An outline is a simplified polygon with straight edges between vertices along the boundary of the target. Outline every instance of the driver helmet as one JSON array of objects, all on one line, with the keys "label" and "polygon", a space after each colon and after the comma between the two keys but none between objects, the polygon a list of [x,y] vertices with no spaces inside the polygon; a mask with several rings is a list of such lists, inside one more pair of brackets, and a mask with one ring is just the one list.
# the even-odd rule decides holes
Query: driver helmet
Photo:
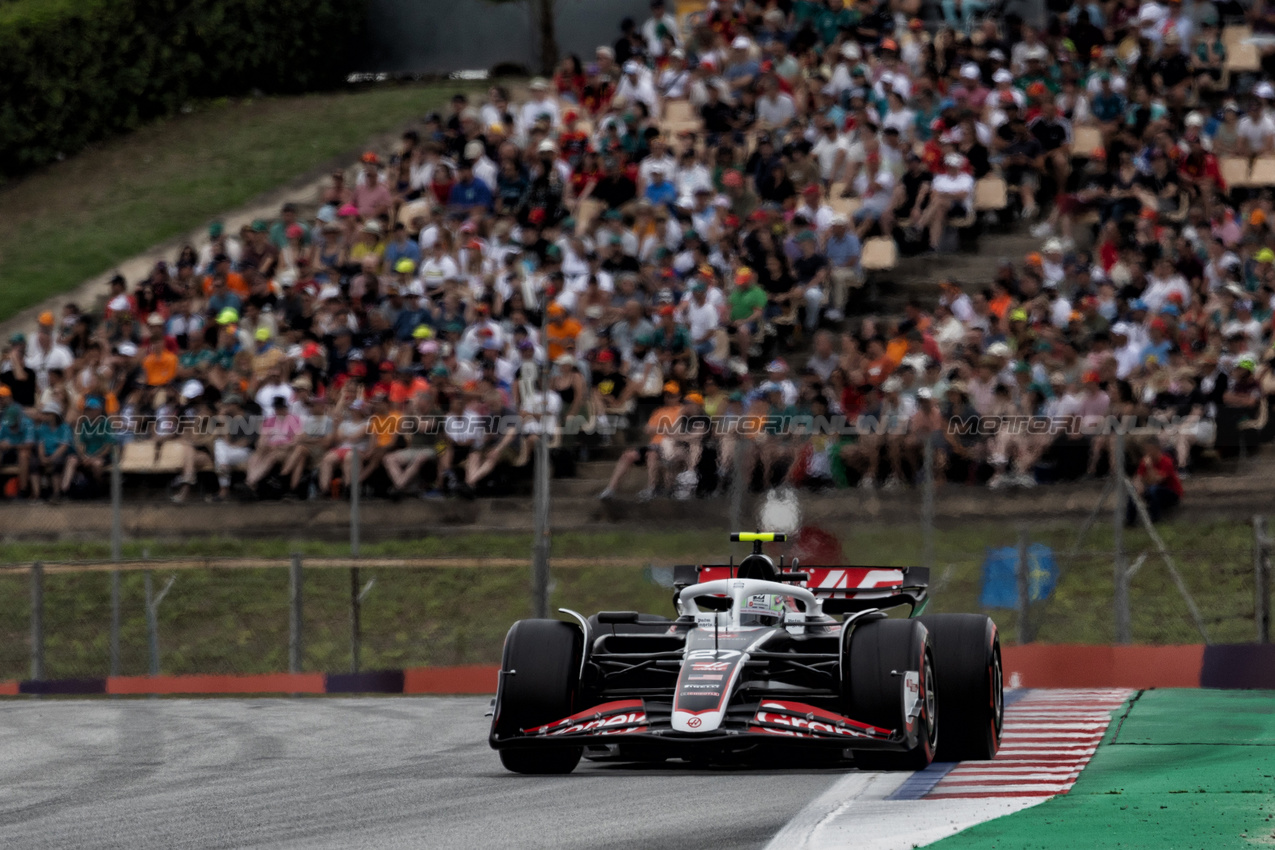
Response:
[{"label": "driver helmet", "polygon": [[740,613],[740,626],[776,626],[781,624],[787,609],[785,598],[779,595],[771,594],[754,594],[745,598]]}]

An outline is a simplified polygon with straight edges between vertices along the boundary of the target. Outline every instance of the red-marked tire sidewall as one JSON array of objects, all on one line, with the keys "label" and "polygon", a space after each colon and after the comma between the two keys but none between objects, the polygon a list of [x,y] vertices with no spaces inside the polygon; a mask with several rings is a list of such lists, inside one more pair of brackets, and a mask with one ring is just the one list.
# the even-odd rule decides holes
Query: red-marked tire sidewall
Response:
[{"label": "red-marked tire sidewall", "polygon": [[943,740],[936,751],[936,759],[944,762],[993,759],[999,750],[1003,732],[1003,665],[997,627],[987,616],[973,614],[937,614],[918,617],[930,631],[939,677],[939,696],[943,711]]}]

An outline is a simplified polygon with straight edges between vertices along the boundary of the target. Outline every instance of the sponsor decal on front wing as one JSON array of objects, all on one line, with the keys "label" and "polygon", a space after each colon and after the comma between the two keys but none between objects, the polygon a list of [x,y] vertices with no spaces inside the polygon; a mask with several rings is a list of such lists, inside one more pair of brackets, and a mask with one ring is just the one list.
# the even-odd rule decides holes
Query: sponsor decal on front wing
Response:
[{"label": "sponsor decal on front wing", "polygon": [[543,736],[560,736],[586,733],[596,735],[612,735],[647,731],[647,720],[642,700],[627,700],[602,704],[547,725],[522,730],[524,734]]},{"label": "sponsor decal on front wing", "polygon": [[864,723],[803,703],[787,701],[763,701],[759,707],[749,731],[754,732],[809,738],[830,737],[847,737],[877,739],[889,739],[893,733],[889,730]]}]

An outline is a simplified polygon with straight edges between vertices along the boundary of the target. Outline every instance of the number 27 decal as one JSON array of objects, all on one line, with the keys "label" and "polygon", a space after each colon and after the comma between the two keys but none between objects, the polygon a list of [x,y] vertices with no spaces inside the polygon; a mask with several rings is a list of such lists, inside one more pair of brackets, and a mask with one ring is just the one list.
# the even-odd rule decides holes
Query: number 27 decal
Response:
[{"label": "number 27 decal", "polygon": [[724,660],[734,658],[742,654],[739,650],[727,649],[696,649],[689,652],[686,658],[690,660],[717,659]]}]

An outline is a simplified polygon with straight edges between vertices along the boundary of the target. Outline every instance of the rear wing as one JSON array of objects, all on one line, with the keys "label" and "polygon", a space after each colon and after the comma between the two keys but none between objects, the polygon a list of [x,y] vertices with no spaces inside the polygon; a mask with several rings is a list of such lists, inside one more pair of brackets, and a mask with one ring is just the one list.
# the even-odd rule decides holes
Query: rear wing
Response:
[{"label": "rear wing", "polygon": [[[806,588],[823,600],[823,609],[830,614],[852,613],[872,609],[886,609],[908,605],[912,616],[922,613],[928,601],[930,568],[862,566],[805,567],[798,564],[798,571],[780,572],[779,580]],[[703,564],[674,566],[675,585],[686,586],[694,583],[738,577],[738,564]]]}]

